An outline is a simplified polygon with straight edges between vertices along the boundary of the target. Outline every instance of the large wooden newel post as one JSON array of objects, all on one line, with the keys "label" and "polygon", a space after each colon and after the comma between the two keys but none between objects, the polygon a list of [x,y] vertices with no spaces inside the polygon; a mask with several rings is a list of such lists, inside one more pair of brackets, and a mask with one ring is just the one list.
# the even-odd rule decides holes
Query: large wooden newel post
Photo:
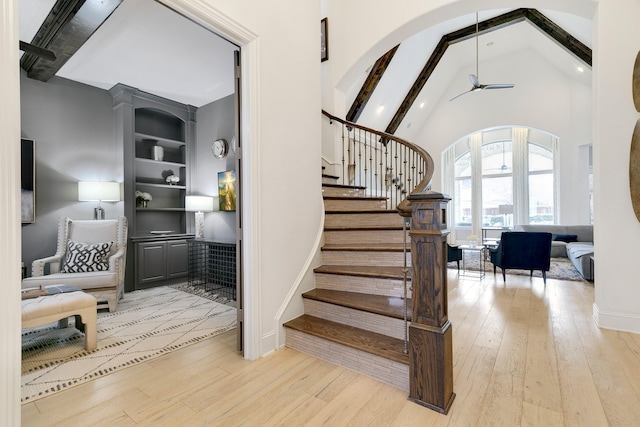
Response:
[{"label": "large wooden newel post", "polygon": [[409,399],[436,411],[446,414],[450,408],[455,396],[453,389],[452,327],[448,319],[448,293],[446,263],[447,256],[446,237],[448,233],[446,219],[446,211],[449,198],[437,192],[428,191],[408,197],[412,208],[411,245],[413,275],[412,282],[413,317],[409,329],[410,387]]}]

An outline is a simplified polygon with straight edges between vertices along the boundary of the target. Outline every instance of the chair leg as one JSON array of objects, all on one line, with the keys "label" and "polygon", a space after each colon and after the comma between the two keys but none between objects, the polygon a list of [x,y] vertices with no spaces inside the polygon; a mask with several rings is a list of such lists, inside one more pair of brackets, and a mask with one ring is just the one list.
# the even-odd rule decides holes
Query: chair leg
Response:
[{"label": "chair leg", "polygon": [[546,271],[542,271],[543,281],[544,285],[546,285]]},{"label": "chair leg", "polygon": [[530,278],[531,278],[533,274],[533,270],[530,270]]},{"label": "chair leg", "polygon": [[501,268],[503,277],[503,281],[506,282],[506,273],[505,269]]},{"label": "chair leg", "polygon": [[109,297],[107,300],[109,311],[110,312],[112,313],[116,311],[117,307],[117,303],[118,301],[117,297],[113,296],[115,297]]},{"label": "chair leg", "polygon": [[457,269],[459,272],[460,268],[460,261],[458,260],[456,261],[457,265]]}]

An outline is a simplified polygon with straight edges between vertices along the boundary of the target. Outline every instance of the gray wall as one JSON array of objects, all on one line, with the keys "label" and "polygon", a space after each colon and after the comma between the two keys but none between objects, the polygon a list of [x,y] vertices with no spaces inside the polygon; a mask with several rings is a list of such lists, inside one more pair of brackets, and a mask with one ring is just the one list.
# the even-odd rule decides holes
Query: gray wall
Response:
[{"label": "gray wall", "polygon": [[[77,202],[77,181],[123,181],[122,147],[115,146],[111,95],[106,91],[55,77],[44,83],[27,78],[23,71],[21,75],[21,137],[35,140],[36,174],[36,221],[32,224],[22,224],[22,259],[30,273],[32,260],[54,254],[56,245],[57,217],[67,216],[77,219],[92,219],[96,202]],[[107,218],[113,218],[123,213],[123,202],[102,204]]]},{"label": "gray wall", "polygon": [[[217,197],[218,191],[217,172],[235,169],[235,154],[230,147],[228,156],[224,159],[214,159],[211,149],[212,142],[217,139],[222,138],[227,140],[231,144],[235,124],[234,107],[234,96],[231,95],[199,108],[197,112],[197,143],[196,184],[192,192],[196,194]],[[235,240],[236,232],[236,221],[235,212],[211,212],[205,214],[205,238],[215,240]]]},{"label": "gray wall", "polygon": [[[123,181],[123,149],[115,143],[111,94],[107,91],[55,77],[44,83],[30,79],[22,72],[21,77],[21,137],[35,140],[36,152],[36,222],[22,225],[22,258],[30,275],[32,260],[55,254],[57,225],[57,218],[67,216],[76,219],[92,219],[95,202],[78,202],[77,197],[77,181]],[[234,97],[230,96],[197,109],[196,179],[191,193],[203,195],[217,196],[217,172],[235,168],[235,156],[232,149],[225,160],[214,159],[211,150],[211,143],[218,138],[224,138],[230,142],[234,132]],[[235,212],[212,212],[205,214],[205,237],[209,239],[235,240]],[[124,202],[112,203],[102,203],[107,218],[113,218],[124,213]]]}]

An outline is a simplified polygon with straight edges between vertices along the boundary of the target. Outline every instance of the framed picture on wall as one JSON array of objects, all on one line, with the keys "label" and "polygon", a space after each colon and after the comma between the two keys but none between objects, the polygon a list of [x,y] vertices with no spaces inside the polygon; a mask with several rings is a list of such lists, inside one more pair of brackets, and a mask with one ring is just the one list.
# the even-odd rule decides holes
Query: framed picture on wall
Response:
[{"label": "framed picture on wall", "polygon": [[321,62],[328,60],[328,25],[327,18],[323,18],[321,21]]},{"label": "framed picture on wall", "polygon": [[21,139],[21,223],[35,223],[35,141],[28,139]]},{"label": "framed picture on wall", "polygon": [[219,208],[220,211],[236,211],[236,174],[235,170],[230,170],[228,171],[218,172],[218,186]]}]

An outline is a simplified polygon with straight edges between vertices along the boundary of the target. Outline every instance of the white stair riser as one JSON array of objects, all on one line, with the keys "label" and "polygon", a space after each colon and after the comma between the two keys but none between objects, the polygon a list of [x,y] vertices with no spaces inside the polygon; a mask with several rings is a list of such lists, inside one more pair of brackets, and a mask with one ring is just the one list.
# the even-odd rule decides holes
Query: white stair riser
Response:
[{"label": "white stair riser", "polygon": [[331,213],[325,215],[325,227],[344,227],[348,226],[353,227],[387,226],[390,227],[401,227],[403,224],[403,218],[395,212],[389,213],[367,213],[351,214]]},{"label": "white stair riser", "polygon": [[292,329],[286,329],[286,346],[338,365],[345,367],[396,387],[409,393],[409,366],[339,344]]},{"label": "white stair riser", "polygon": [[[349,265],[372,266],[389,266],[404,267],[404,256],[402,252],[368,251],[343,251],[339,250],[335,251],[331,250],[329,251],[322,251],[322,261],[324,265]],[[409,250],[407,253],[407,265],[411,267],[411,254]]]},{"label": "white stair riser", "polygon": [[337,179],[329,177],[322,176],[322,184],[335,184],[337,183]]},{"label": "white stair riser", "polygon": [[320,301],[304,298],[304,310],[305,314],[339,323],[403,340],[405,339],[404,326],[404,320],[358,310]]},{"label": "white stair riser", "polygon": [[[316,288],[323,289],[361,293],[373,295],[378,295],[400,297],[404,296],[403,280],[366,277],[336,274],[315,273],[316,284]],[[407,296],[411,299],[410,279],[407,282]]]},{"label": "white stair riser", "polygon": [[337,199],[324,199],[325,211],[346,211],[369,210],[386,210],[386,201],[382,200],[368,199],[364,198],[360,200],[356,199],[347,199],[343,200]]},{"label": "white stair riser", "polygon": [[[383,243],[402,243],[405,238],[403,230],[324,230],[324,240],[325,244],[350,244],[355,243],[359,244],[370,243],[376,244]],[[406,235],[406,241],[410,243],[410,237]]]},{"label": "white stair riser", "polygon": [[353,188],[349,188],[326,186],[322,186],[323,196],[330,196],[337,197],[341,196],[354,197],[363,197],[366,195],[364,189]]}]

